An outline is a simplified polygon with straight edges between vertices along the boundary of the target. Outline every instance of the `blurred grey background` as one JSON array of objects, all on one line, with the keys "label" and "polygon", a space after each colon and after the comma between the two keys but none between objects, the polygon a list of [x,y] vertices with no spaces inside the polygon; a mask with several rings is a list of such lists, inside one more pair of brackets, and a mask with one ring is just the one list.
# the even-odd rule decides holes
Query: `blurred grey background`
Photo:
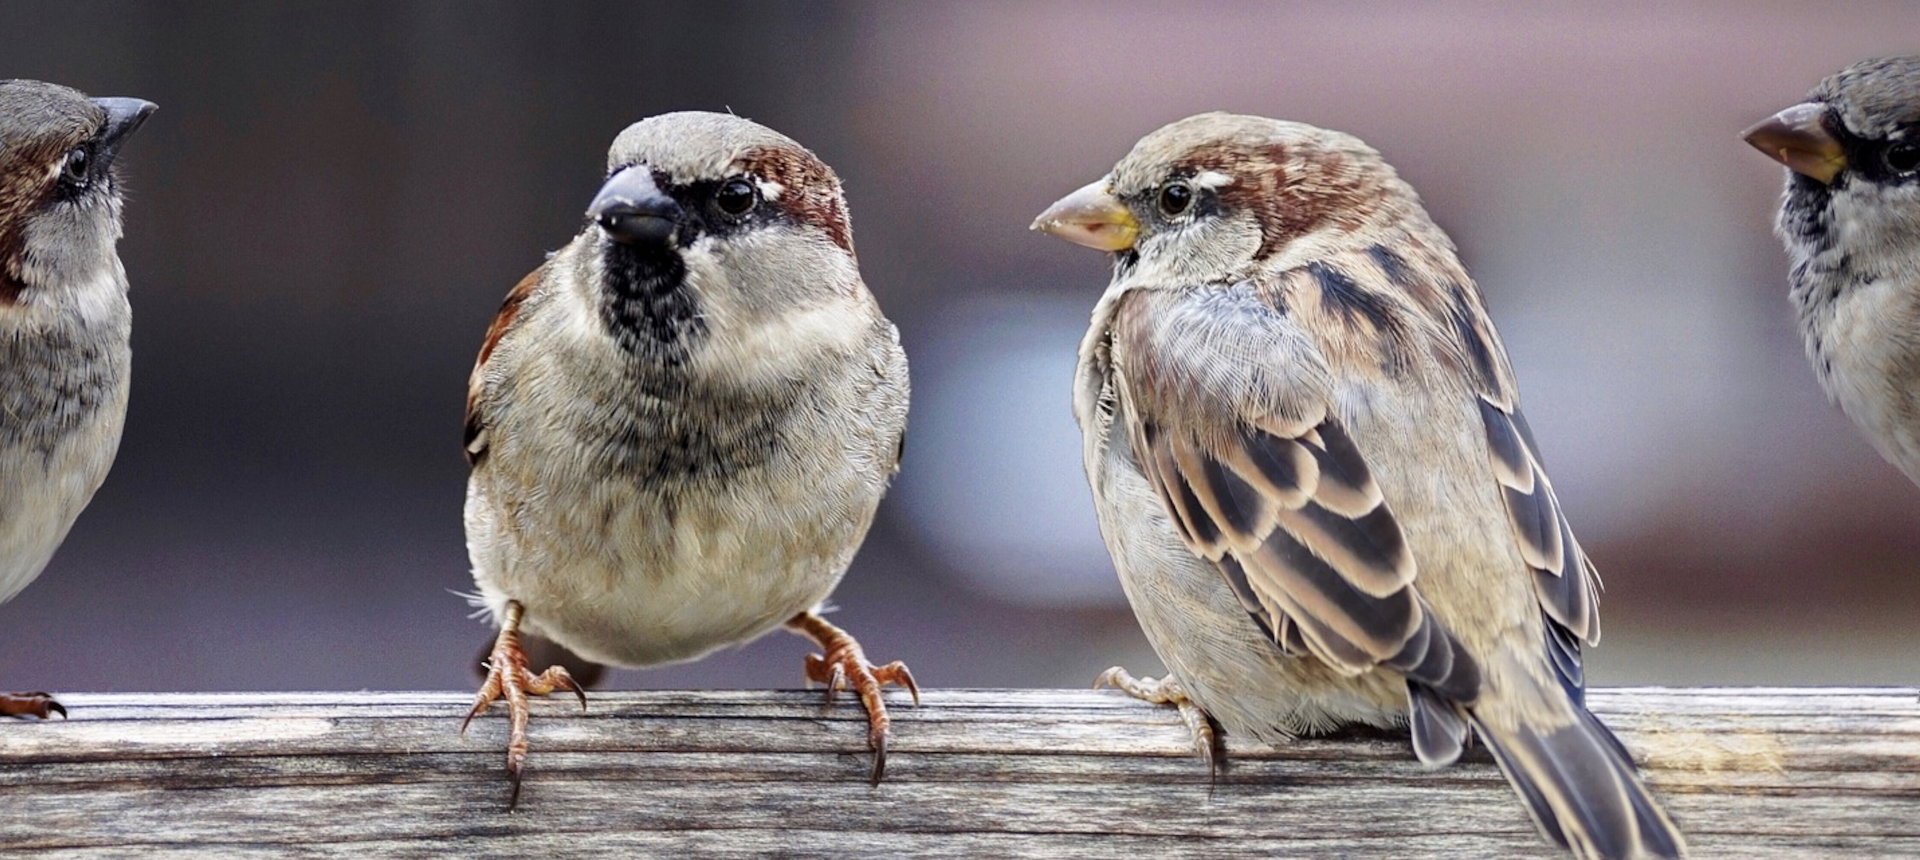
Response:
[{"label": "blurred grey background", "polygon": [[[1108,272],[1101,256],[1026,231],[1041,207],[1106,170],[1144,133],[1189,113],[1226,108],[1336,126],[1367,138],[1418,187],[1488,293],[1565,506],[1605,577],[1606,640],[1592,658],[1596,683],[1914,683],[1920,662],[1920,493],[1877,457],[1818,392],[1789,319],[1782,253],[1769,231],[1782,171],[1737,139],[1741,128],[1797,100],[1823,75],[1865,56],[1920,50],[1920,5],[1905,3],[1496,4],[1244,3],[903,4],[99,3],[0,3],[0,74],[155,100],[162,108],[124,152],[132,199],[122,255],[134,281],[136,371],[128,430],[114,471],[42,578],[0,612],[0,688],[67,691],[467,688],[487,629],[467,617],[460,438],[465,379],[483,331],[506,290],[576,230],[612,137],[629,122],[667,109],[732,109],[810,145],[845,177],[865,278],[903,332],[916,387],[906,467],[835,602],[875,659],[906,659],[926,686],[1084,685],[1112,662],[1156,672],[1096,535],[1067,398],[1075,347]],[[797,687],[804,642],[777,634],[690,666],[615,674],[611,686]]]}]

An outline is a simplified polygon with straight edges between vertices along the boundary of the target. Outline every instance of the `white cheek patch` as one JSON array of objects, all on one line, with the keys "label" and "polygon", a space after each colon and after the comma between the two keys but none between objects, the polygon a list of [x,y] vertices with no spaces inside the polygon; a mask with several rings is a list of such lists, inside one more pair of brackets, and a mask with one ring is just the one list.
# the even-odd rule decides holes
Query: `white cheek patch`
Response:
[{"label": "white cheek patch", "polygon": [[[61,308],[61,299],[31,302],[0,306],[0,313],[23,322],[17,324],[33,328],[52,321],[55,314],[72,313],[89,324],[98,324],[124,314],[126,306],[126,274],[117,257],[111,257],[82,279],[68,284],[64,292],[65,307]],[[49,275],[29,265],[21,278],[30,282],[43,282]]]},{"label": "white cheek patch", "polygon": [[[564,258],[552,265],[551,273],[564,287],[559,303],[563,323],[559,329],[571,343],[579,345],[597,344],[607,336],[606,326],[601,317],[599,295],[590,285],[600,283],[605,276],[602,245],[584,241],[564,248],[554,256]],[[569,278],[564,272],[578,265],[583,277]]]},{"label": "white cheek patch", "polygon": [[855,351],[868,329],[862,322],[868,306],[854,261],[807,230],[768,224],[761,229],[739,234],[713,248],[716,253],[690,253],[685,256],[688,282],[698,297],[700,313],[707,323],[707,338],[693,357],[694,366],[704,371],[730,374],[740,382],[755,384],[778,378],[823,352]]},{"label": "white cheek patch", "polygon": [[1881,185],[1855,182],[1850,190],[1833,196],[1831,205],[1834,248],[1830,253],[1846,254],[1846,249],[1871,248],[1876,252],[1868,255],[1853,255],[1852,265],[1871,276],[1882,276],[1893,270],[1920,270],[1920,249],[1916,248],[1920,235],[1920,187],[1911,184]]},{"label": "white cheek patch", "polygon": [[125,303],[126,277],[123,266],[117,257],[110,258],[109,265],[101,267],[76,290],[76,310],[84,318],[91,320],[104,320],[122,312]]},{"label": "white cheek patch", "polygon": [[1153,236],[1141,247],[1132,281],[1142,286],[1178,286],[1209,282],[1225,275],[1232,262],[1219,260],[1223,246],[1232,244],[1209,241],[1210,236],[1216,233],[1213,222],[1202,220],[1181,225]]},{"label": "white cheek patch", "polygon": [[695,366],[710,373],[723,373],[745,385],[767,384],[790,375],[796,366],[811,366],[813,357],[828,352],[850,352],[857,349],[868,329],[862,304],[844,297],[808,307],[794,309],[779,315],[752,320],[736,320],[733,325],[712,325],[706,346],[695,355]]}]

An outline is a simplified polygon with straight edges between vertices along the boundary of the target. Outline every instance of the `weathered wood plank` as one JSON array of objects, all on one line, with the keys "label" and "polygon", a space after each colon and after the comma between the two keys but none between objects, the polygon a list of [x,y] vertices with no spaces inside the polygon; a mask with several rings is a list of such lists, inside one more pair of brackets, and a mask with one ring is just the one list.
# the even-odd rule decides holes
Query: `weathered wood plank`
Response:
[{"label": "weathered wood plank", "polygon": [[[1215,778],[1195,758],[1177,716],[1110,692],[931,690],[918,710],[895,696],[895,745],[885,784],[869,788],[861,711],[848,702],[824,706],[817,691],[598,693],[585,714],[569,701],[537,702],[529,775],[518,812],[504,811],[503,720],[496,713],[457,733],[469,697],[456,693],[66,695],[73,720],[0,726],[0,852],[95,857],[515,857],[616,852],[634,856],[1217,857],[1560,857],[1541,842],[1484,751],[1451,768],[1429,772],[1413,761],[1404,736],[1381,734],[1305,740],[1275,748],[1230,741],[1230,766]],[[1643,689],[1594,691],[1591,704],[1637,753],[1702,858],[1920,857],[1920,695],[1891,689]]]}]

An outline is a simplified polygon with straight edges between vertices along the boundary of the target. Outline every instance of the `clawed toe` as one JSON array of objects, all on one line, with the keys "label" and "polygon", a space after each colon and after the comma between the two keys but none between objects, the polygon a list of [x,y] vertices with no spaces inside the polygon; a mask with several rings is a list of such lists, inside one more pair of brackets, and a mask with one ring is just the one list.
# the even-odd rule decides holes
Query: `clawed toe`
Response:
[{"label": "clawed toe", "polygon": [[801,614],[788,622],[790,628],[814,640],[821,648],[824,654],[806,656],[805,671],[808,680],[824,684],[829,702],[841,690],[850,689],[858,695],[869,715],[868,744],[875,757],[870,779],[876,787],[884,776],[890,738],[890,719],[882,697],[882,688],[889,683],[907,688],[916,707],[921,703],[917,684],[907,666],[898,660],[877,668],[867,660],[858,642],[845,632],[814,613]]},{"label": "clawed toe", "polygon": [[524,610],[518,602],[509,602],[500,632],[487,663],[487,675],[461,727],[463,734],[474,718],[485,712],[493,702],[505,699],[508,708],[509,726],[506,765],[512,787],[508,806],[509,810],[516,808],[529,747],[527,731],[531,713],[530,696],[545,696],[557,691],[567,691],[576,694],[584,711],[588,702],[585,690],[563,666],[553,666],[538,674],[531,673],[519,638],[518,631]]},{"label": "clawed toe", "polygon": [[1136,678],[1120,666],[1113,666],[1101,673],[1095,680],[1094,689],[1111,686],[1139,700],[1158,705],[1175,705],[1190,734],[1196,750],[1208,767],[1210,775],[1216,776],[1225,762],[1224,750],[1220,734],[1211,716],[1192,701],[1179,681],[1170,675],[1159,678]]}]

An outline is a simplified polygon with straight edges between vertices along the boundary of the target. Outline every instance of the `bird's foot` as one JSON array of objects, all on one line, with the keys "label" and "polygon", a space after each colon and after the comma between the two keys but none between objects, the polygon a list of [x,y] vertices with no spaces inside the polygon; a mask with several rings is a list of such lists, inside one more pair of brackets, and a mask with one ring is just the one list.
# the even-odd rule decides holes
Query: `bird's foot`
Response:
[{"label": "bird's foot", "polygon": [[0,716],[13,717],[34,717],[47,720],[53,713],[57,713],[63,718],[67,717],[67,710],[47,692],[30,692],[28,693],[0,693]]},{"label": "bird's foot", "polygon": [[884,775],[890,734],[890,720],[882,696],[882,686],[891,683],[905,687],[910,693],[915,707],[919,705],[918,688],[907,666],[898,660],[877,668],[867,660],[859,643],[849,634],[813,612],[804,612],[790,620],[788,626],[816,643],[824,653],[807,655],[805,662],[805,672],[808,680],[825,684],[829,702],[841,689],[851,689],[858,694],[869,716],[868,745],[876,753],[871,778],[872,784],[878,785]]},{"label": "bird's foot", "polygon": [[1207,765],[1211,774],[1216,774],[1225,761],[1220,733],[1210,715],[1191,700],[1178,680],[1169,675],[1161,678],[1135,678],[1121,666],[1114,666],[1101,673],[1093,684],[1095,689],[1110,686],[1133,697],[1152,704],[1177,706],[1179,714],[1189,731],[1196,750]]},{"label": "bird's foot", "polygon": [[505,698],[510,722],[507,750],[507,768],[512,784],[509,811],[517,805],[524,766],[528,753],[527,729],[530,718],[529,696],[545,696],[557,690],[573,692],[579,699],[582,709],[586,708],[586,693],[563,666],[553,666],[536,675],[528,667],[528,660],[521,644],[518,630],[524,610],[518,602],[509,602],[501,629],[487,662],[487,675],[477,695],[475,703],[460,727],[463,733],[474,718],[487,710],[492,703]]}]

